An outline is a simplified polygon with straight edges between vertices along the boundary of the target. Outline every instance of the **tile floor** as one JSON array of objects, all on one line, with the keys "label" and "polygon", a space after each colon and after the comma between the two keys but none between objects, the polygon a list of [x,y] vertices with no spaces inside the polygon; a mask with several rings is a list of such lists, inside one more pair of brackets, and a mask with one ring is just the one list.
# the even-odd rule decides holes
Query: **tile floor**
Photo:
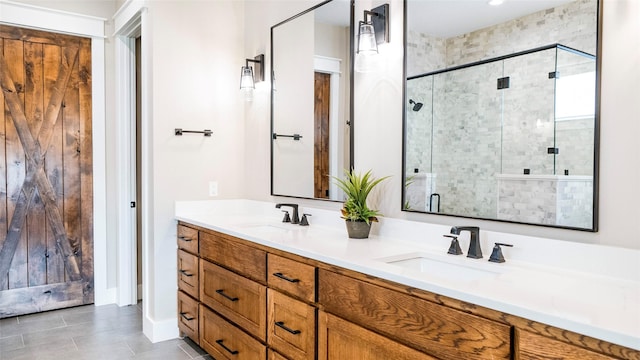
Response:
[{"label": "tile floor", "polygon": [[120,307],[113,305],[108,305],[97,307],[90,305],[4,319],[0,319],[0,360],[74,360],[83,359],[112,360],[131,359],[178,360],[201,359],[213,359],[190,340],[176,339],[153,344],[142,334],[142,320],[141,303],[136,306]]}]

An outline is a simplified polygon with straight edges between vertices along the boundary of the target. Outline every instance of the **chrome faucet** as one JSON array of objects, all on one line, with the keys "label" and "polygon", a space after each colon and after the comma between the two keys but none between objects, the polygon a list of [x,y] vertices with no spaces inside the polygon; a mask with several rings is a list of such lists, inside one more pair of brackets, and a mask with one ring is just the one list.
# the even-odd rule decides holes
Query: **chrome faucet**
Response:
[{"label": "chrome faucet", "polygon": [[279,209],[283,206],[290,207],[293,209],[291,219],[291,223],[294,224],[299,224],[300,220],[299,221],[298,210],[298,204],[286,203],[279,203],[274,206]]},{"label": "chrome faucet", "polygon": [[450,234],[459,235],[461,231],[470,231],[470,242],[467,257],[478,259],[483,257],[480,245],[479,236],[480,238],[480,231],[479,227],[468,226],[464,226],[460,227],[455,226],[451,228]]}]

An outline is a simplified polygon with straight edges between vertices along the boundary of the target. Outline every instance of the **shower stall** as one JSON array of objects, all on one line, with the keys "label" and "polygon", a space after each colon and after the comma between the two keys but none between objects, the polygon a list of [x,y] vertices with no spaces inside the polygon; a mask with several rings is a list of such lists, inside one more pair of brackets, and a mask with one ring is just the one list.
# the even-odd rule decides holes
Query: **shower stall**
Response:
[{"label": "shower stall", "polygon": [[[405,171],[410,184],[406,184],[406,207],[420,211],[433,211],[432,194],[438,194],[440,211],[447,214],[580,227],[591,227],[593,195],[596,67],[595,56],[557,44],[408,78],[406,95],[414,103],[406,105]],[[425,104],[416,111],[415,103]]]}]

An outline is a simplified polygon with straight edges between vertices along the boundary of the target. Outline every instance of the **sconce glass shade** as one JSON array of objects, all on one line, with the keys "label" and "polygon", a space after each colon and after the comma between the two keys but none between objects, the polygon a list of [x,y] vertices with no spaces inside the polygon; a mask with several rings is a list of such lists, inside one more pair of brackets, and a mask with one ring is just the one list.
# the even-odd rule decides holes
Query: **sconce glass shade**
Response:
[{"label": "sconce glass shade", "polygon": [[251,66],[242,66],[241,70],[240,89],[255,89],[253,70]]},{"label": "sconce glass shade", "polygon": [[357,53],[366,55],[377,54],[378,52],[377,44],[376,40],[374,27],[372,23],[364,22],[360,21],[359,24],[358,40],[358,44]]}]

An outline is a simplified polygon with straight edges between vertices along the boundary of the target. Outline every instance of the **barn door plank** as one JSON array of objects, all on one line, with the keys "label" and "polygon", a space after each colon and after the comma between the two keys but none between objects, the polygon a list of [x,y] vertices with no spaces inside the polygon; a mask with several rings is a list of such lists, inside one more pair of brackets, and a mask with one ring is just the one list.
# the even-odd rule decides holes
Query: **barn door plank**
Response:
[{"label": "barn door plank", "polygon": [[[13,217],[19,218],[22,222],[26,221],[26,211],[20,211],[20,205],[24,200],[21,189],[22,185],[25,180],[26,170],[25,153],[21,144],[20,130],[16,128],[16,115],[8,107],[5,113],[7,124],[6,152],[8,168],[7,173],[7,196],[9,197],[7,207],[9,219]],[[27,261],[27,233],[20,233],[13,237],[7,236],[4,247],[13,245],[12,260],[4,266],[11,270],[8,274],[8,288],[20,288],[28,286]],[[23,42],[18,40],[6,40],[4,46],[4,56],[20,60],[3,66],[5,74],[9,72],[13,74],[13,97],[22,104],[24,100],[24,51]],[[29,130],[24,120],[25,130]],[[0,276],[7,273],[0,271]]]},{"label": "barn door plank", "polygon": [[88,279],[84,291],[84,299],[85,303],[92,303],[94,300],[93,281],[94,277],[93,236],[93,217],[89,215],[93,213],[93,167],[92,160],[93,156],[92,149],[92,112],[91,91],[92,87],[91,68],[91,47],[90,40],[84,38],[81,43],[79,54],[79,62],[80,66],[79,73],[80,80],[78,85],[79,89],[80,110],[79,108],[81,141],[80,154],[81,198],[81,213],[83,214],[81,228],[81,246],[80,250],[82,262],[81,270],[84,279]]},{"label": "barn door plank", "polygon": [[[35,43],[24,43],[25,83],[25,113],[31,133],[38,134],[42,125],[44,114],[43,71],[43,45]],[[44,206],[36,190],[36,195],[32,201],[27,220],[28,276],[28,287],[47,284],[46,271],[46,216]]]},{"label": "barn door plank", "polygon": [[79,79],[79,66],[78,62],[74,62],[72,74],[66,89],[62,111],[63,135],[64,140],[62,149],[63,161],[61,169],[64,173],[63,195],[64,211],[64,225],[71,250],[75,253],[80,253],[81,230],[80,203],[80,192],[76,190],[81,188],[80,175],[80,128],[78,87]]},{"label": "barn door plank", "polygon": [[[62,133],[63,129],[61,120],[62,116],[61,111],[53,128],[46,152],[45,165],[46,173],[57,196],[57,207],[63,212],[62,194],[63,190],[63,180],[61,176],[60,167],[62,163],[62,158],[63,138]],[[55,235],[48,222],[47,225],[47,275],[49,283],[59,283],[65,281],[65,274],[64,259],[62,254],[57,246]],[[45,84],[45,95],[47,99],[51,99],[55,89],[60,70],[58,65],[62,56],[62,49],[56,45],[44,45]]]},{"label": "barn door plank", "polygon": [[[7,214],[7,182],[6,176],[2,175],[0,178],[0,234],[7,234],[7,225],[8,221]],[[4,104],[5,104],[3,91],[0,91],[0,139],[6,139],[5,112]],[[0,174],[7,174],[7,159],[5,149],[5,144],[1,142],[0,151]],[[4,54],[4,39],[0,38],[0,55]],[[7,279],[4,281],[0,281],[0,291],[5,290],[2,284],[8,283]],[[2,237],[0,240],[0,249],[2,247],[6,237]],[[1,275],[6,278],[6,274]]]}]

